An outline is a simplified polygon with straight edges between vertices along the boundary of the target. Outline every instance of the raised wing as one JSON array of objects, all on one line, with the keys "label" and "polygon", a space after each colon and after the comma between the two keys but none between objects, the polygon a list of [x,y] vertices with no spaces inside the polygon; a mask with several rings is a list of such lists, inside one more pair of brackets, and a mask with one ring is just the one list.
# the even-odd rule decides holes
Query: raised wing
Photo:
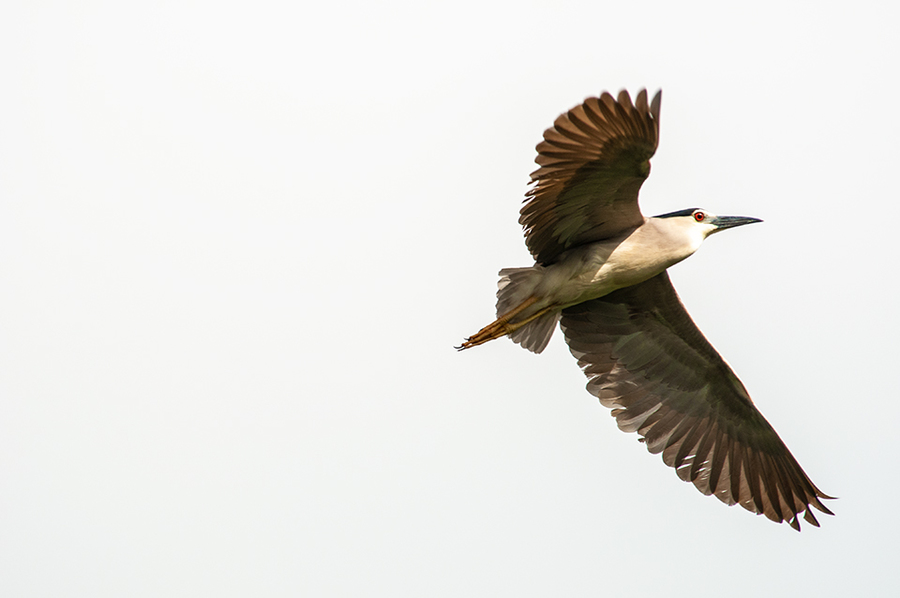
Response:
[{"label": "raised wing", "polygon": [[645,282],[563,310],[561,325],[570,348],[590,380],[586,388],[613,412],[622,431],[639,433],[651,453],[662,453],[663,462],[674,468],[681,479],[692,482],[703,494],[712,494],[729,505],[737,504],[776,522],[786,521],[799,532],[799,515],[815,526],[819,525],[809,506],[832,515],[819,499],[833,498],[822,493],[809,479],[770,424],[754,406],[743,384],[694,324],[678,298],[665,271]]},{"label": "raised wing", "polygon": [[615,100],[608,92],[597,98],[589,98],[582,104],[559,116],[552,127],[544,132],[544,141],[537,145],[538,156],[535,161],[541,167],[530,175],[535,186],[528,191],[519,221],[524,226],[527,247],[538,262],[545,265],[553,262],[558,255],[570,247],[614,237],[644,222],[638,204],[638,191],[651,170],[649,160],[657,150],[661,91],[657,93],[648,107],[646,90],[640,90],[634,105],[624,89]]}]

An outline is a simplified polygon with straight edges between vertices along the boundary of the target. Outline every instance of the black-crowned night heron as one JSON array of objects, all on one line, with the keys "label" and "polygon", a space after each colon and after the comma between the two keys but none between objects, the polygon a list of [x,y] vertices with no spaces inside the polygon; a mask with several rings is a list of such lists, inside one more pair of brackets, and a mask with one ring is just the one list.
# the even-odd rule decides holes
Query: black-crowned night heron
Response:
[{"label": "black-crowned night heron", "polygon": [[459,349],[466,349],[505,335],[532,352],[541,353],[559,321],[567,342],[589,380],[587,389],[612,411],[621,430],[639,434],[651,453],[662,453],[663,461],[704,493],[800,530],[799,516],[818,527],[810,506],[832,515],[819,499],[830,499],[813,484],[777,434],[753,404],[745,387],[692,321],[671,284],[666,269],[692,255],[707,236],[722,230],[755,222],[756,218],[717,216],[702,209],[688,209],[645,219],[638,206],[638,191],[650,172],[650,160],[658,145],[661,92],[649,103],[644,89],[633,102],[625,90],[616,99],[606,92],[559,116],[537,147],[536,170],[519,221],[525,229],[526,244],[536,261],[534,267],[501,269],[495,321],[467,339]]}]

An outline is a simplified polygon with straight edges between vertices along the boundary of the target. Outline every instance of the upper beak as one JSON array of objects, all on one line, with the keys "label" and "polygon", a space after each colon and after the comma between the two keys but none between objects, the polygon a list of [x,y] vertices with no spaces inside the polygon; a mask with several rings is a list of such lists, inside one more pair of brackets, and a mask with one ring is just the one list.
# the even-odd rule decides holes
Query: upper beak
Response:
[{"label": "upper beak", "polygon": [[718,216],[712,222],[716,227],[716,232],[725,229],[763,221],[761,219],[749,217],[731,216]]}]

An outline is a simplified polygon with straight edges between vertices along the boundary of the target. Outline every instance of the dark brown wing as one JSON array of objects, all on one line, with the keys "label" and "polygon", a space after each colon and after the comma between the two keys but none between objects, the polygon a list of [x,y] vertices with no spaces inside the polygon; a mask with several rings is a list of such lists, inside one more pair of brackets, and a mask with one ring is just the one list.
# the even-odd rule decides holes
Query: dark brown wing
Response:
[{"label": "dark brown wing", "polygon": [[650,172],[649,160],[657,150],[661,91],[657,93],[648,107],[646,90],[641,90],[633,104],[626,90],[619,93],[618,101],[608,93],[592,98],[557,118],[553,126],[544,132],[544,141],[537,145],[539,169],[531,174],[534,187],[528,191],[519,221],[524,227],[528,249],[539,263],[550,264],[561,253],[570,247],[614,237],[644,222],[638,204],[638,191]]},{"label": "dark brown wing", "polygon": [[612,411],[621,430],[641,434],[651,453],[662,453],[662,458],[684,481],[691,481],[703,494],[713,494],[728,505],[737,504],[777,522],[787,521],[798,531],[801,512],[809,523],[819,526],[809,506],[832,515],[819,499],[828,498],[810,480],[769,423],[754,406],[743,384],[693,323],[672,286],[665,272],[645,282],[563,310],[561,325],[570,348],[590,380],[586,388]]}]

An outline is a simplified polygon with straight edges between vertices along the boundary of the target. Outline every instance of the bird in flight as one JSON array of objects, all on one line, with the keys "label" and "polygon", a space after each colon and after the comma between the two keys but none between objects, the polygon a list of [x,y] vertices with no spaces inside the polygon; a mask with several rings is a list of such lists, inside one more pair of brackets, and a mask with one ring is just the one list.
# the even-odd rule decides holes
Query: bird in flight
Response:
[{"label": "bird in flight", "polygon": [[537,164],[519,221],[523,225],[526,244],[536,262],[532,267],[501,269],[497,299],[497,319],[464,341],[459,351],[505,336],[536,354],[543,351],[559,322],[570,350],[589,379],[586,389],[611,410],[621,431],[638,433],[651,453],[661,453],[664,462],[703,493],[800,530],[799,516],[818,528],[811,506],[826,514],[833,514],[819,499],[831,499],[812,483],[771,425],[755,407],[744,385],[695,325],[677,295],[665,270],[693,254],[707,237],[720,231],[760,221],[755,218],[716,215],[697,207],[645,218],[638,207],[638,191],[650,172],[650,160],[658,145],[661,91],[649,103],[646,89],[639,92],[634,102],[624,89],[616,98],[605,92],[560,115],[537,147]]}]

